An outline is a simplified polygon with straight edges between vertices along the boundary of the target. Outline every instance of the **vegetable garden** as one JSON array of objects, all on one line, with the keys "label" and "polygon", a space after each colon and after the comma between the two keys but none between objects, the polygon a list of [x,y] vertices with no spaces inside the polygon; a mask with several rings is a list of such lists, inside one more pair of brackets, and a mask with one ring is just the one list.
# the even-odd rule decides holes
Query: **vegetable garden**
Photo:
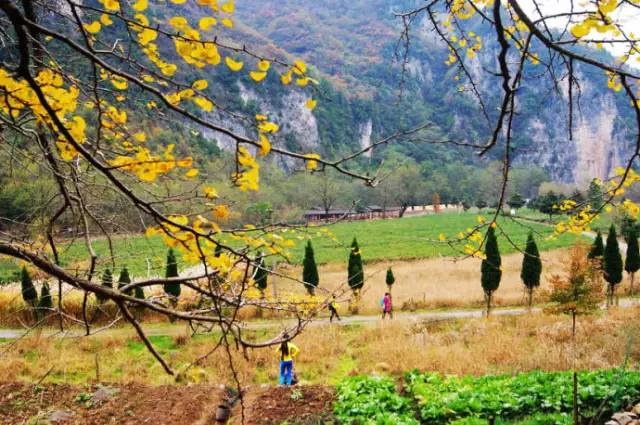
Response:
[{"label": "vegetable garden", "polygon": [[[359,376],[347,378],[338,385],[334,413],[341,423],[362,425],[371,424],[432,424],[485,425],[489,417],[494,417],[497,425],[567,425],[572,423],[572,372],[534,372],[511,375],[472,377],[444,376],[437,373],[422,373],[412,370],[404,376],[404,391],[398,391],[393,378],[372,376]],[[579,372],[578,406],[582,420],[595,420],[591,423],[602,423],[615,412],[630,406],[640,399],[640,372],[617,369]]]}]

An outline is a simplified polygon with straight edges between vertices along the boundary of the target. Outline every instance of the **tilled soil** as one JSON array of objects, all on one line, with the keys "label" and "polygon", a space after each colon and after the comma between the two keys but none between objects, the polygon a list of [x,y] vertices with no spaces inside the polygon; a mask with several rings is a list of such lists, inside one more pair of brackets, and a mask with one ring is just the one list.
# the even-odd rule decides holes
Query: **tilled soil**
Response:
[{"label": "tilled soil", "polygon": [[26,383],[0,383],[0,424],[97,424],[161,424],[165,425],[202,424],[215,423],[215,408],[223,398],[224,392],[219,386],[203,385],[177,386],[148,386],[137,384],[96,386],[92,385],[82,386],[47,384],[37,386]]},{"label": "tilled soil", "polygon": [[[315,385],[284,387],[252,387],[247,390],[244,400],[245,410],[245,425],[273,425],[285,422],[289,425],[308,425],[337,423],[333,418],[332,413],[335,394],[332,387]],[[232,425],[241,424],[239,405],[235,405]]]}]

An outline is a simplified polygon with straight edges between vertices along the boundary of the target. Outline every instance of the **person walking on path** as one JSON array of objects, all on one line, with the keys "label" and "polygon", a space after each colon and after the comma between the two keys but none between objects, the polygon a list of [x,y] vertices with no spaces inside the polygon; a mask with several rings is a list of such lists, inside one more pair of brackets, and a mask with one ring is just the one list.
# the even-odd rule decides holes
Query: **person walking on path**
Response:
[{"label": "person walking on path", "polygon": [[286,333],[283,337],[283,341],[276,351],[280,356],[279,385],[292,386],[293,364],[293,359],[296,357],[300,350],[297,346],[288,340],[289,336]]},{"label": "person walking on path", "polygon": [[381,304],[383,309],[382,316],[383,321],[385,317],[387,314],[391,320],[393,318],[392,313],[392,302],[391,297],[389,293],[385,293],[385,294],[381,302]]},{"label": "person walking on path", "polygon": [[330,313],[330,321],[331,323],[334,317],[334,316],[340,321],[341,319],[337,311],[337,306],[335,296],[335,294],[329,302],[328,302],[327,306]]}]

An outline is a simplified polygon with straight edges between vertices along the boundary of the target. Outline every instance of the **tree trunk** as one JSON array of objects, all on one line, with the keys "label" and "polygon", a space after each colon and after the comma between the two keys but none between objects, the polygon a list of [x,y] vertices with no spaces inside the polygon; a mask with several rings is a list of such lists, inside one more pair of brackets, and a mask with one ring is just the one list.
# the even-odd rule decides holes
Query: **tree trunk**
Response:
[{"label": "tree trunk", "polygon": [[359,311],[360,291],[359,289],[354,289],[353,292],[353,297],[350,303],[350,310],[351,314],[358,314]]},{"label": "tree trunk", "polygon": [[64,331],[63,319],[62,300],[62,280],[58,279],[58,311],[59,327],[61,332]]},{"label": "tree trunk", "polygon": [[490,293],[485,293],[485,297],[487,302],[486,309],[486,317],[488,318],[490,314],[491,306],[491,302],[492,294]]},{"label": "tree trunk", "polygon": [[533,291],[534,291],[533,287],[529,287],[528,290],[528,308],[530,312],[532,309]]},{"label": "tree trunk", "polygon": [[400,210],[399,213],[399,218],[402,218],[404,215],[407,209],[407,207],[406,205],[402,205]]},{"label": "tree trunk", "polygon": [[632,297],[634,294],[634,280],[635,272],[631,272],[630,275],[630,285],[629,292]]}]

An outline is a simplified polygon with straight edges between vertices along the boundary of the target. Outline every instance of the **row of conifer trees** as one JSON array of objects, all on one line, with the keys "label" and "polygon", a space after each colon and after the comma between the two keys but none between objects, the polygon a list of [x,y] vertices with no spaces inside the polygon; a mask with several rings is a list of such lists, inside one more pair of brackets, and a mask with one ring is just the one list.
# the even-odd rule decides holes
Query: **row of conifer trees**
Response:
[{"label": "row of conifer trees", "polygon": [[[622,282],[623,274],[623,261],[617,237],[615,226],[611,224],[605,245],[600,231],[598,231],[588,256],[593,260],[607,283],[607,305],[611,305],[614,301],[616,288]],[[487,314],[491,309],[493,293],[498,289],[502,275],[501,258],[494,228],[490,226],[487,232],[485,244],[485,255],[481,267],[481,284],[485,295]],[[521,271],[521,279],[528,293],[528,304],[531,308],[534,290],[540,285],[540,278],[542,270],[542,264],[537,246],[532,233],[529,233],[524,252]],[[634,275],[640,268],[640,254],[637,231],[633,226],[626,237],[627,243],[626,260],[624,264],[624,270],[630,275],[630,294],[634,293]]]}]

